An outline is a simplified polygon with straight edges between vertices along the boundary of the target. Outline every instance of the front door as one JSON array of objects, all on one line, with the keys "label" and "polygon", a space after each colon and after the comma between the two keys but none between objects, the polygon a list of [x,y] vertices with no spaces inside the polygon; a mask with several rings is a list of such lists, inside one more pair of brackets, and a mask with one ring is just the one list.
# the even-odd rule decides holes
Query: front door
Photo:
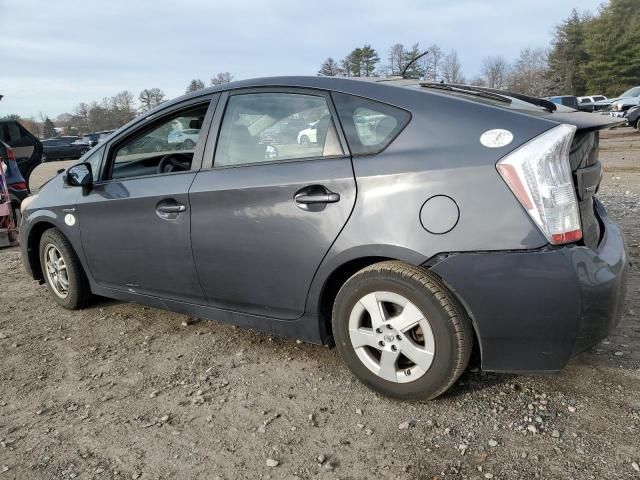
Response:
[{"label": "front door", "polygon": [[[334,124],[330,97],[320,92],[301,91],[295,92],[257,90],[229,95],[219,131],[213,168],[199,172],[190,190],[192,241],[195,263],[203,290],[211,306],[227,310],[285,319],[295,319],[303,314],[308,290],[320,263],[349,217],[355,201],[356,189],[350,158],[345,153]],[[283,126],[298,124],[296,133],[285,135]]]},{"label": "front door", "polygon": [[170,142],[171,134],[180,129],[199,129],[204,121],[208,106],[208,102],[165,114],[143,125],[110,145],[104,163],[102,177],[90,191],[82,194],[77,206],[83,246],[91,274],[101,286],[188,302],[205,303],[194,266],[190,241],[190,208],[188,191],[201,161],[202,144],[206,135],[205,129],[194,146]]}]

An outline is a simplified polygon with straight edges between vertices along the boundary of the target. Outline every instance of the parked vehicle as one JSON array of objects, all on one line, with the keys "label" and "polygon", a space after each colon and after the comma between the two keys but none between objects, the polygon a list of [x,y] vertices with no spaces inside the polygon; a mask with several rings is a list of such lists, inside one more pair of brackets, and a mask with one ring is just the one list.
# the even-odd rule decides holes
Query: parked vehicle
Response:
[{"label": "parked vehicle", "polygon": [[628,125],[639,130],[640,130],[640,106],[636,106],[628,109],[626,113],[626,117]]},{"label": "parked vehicle", "polygon": [[178,144],[187,149],[193,149],[197,143],[200,132],[200,129],[184,129],[182,130],[174,130],[169,133],[168,140],[168,144]]},{"label": "parked vehicle", "polygon": [[594,112],[595,111],[601,110],[604,108],[596,108],[596,102],[607,100],[607,97],[603,95],[595,95],[591,96],[583,96],[577,98],[579,110],[584,111]]},{"label": "parked vehicle", "polygon": [[555,104],[563,105],[573,109],[578,110],[579,105],[578,104],[577,97],[573,96],[553,96],[548,99]]},{"label": "parked vehicle", "polygon": [[634,87],[626,91],[618,97],[599,101],[594,103],[594,107],[598,110],[611,112],[610,115],[617,117],[624,117],[624,113],[632,106],[635,106],[639,104],[640,96],[640,86]]},{"label": "parked vehicle", "polygon": [[7,188],[7,192],[12,212],[13,219],[18,226],[20,222],[20,208],[23,200],[29,196],[30,192],[26,182],[21,173],[15,158],[15,154],[12,148],[0,140],[0,161],[4,166],[4,180]]},{"label": "parked vehicle", "polygon": [[286,118],[277,122],[272,126],[260,133],[260,139],[261,143],[270,144],[282,144],[291,143],[297,140],[299,132],[309,126],[309,122],[301,118]]},{"label": "parked vehicle", "polygon": [[22,176],[28,185],[31,173],[42,161],[42,154],[43,148],[41,142],[18,122],[11,120],[0,120],[0,140],[12,148],[18,167]]},{"label": "parked vehicle", "polygon": [[78,143],[86,144],[93,147],[105,140],[115,131],[112,130],[106,130],[108,131],[95,132],[83,135],[77,142]]},{"label": "parked vehicle", "polygon": [[572,109],[587,112],[593,112],[594,108],[593,103],[582,101],[578,98],[574,96],[555,96],[547,98],[551,101],[556,104],[565,106]]},{"label": "parked vehicle", "polygon": [[77,137],[70,138],[50,138],[41,141],[43,148],[43,162],[71,159],[78,159],[91,149],[90,145],[83,143],[77,143]]},{"label": "parked vehicle", "polygon": [[[467,366],[475,343],[483,370],[507,372],[558,372],[573,355],[599,342],[616,326],[622,309],[629,261],[621,231],[595,196],[603,173],[598,154],[598,131],[620,123],[609,117],[568,110],[541,99],[484,88],[401,80],[378,82],[325,77],[280,77],[236,82],[202,90],[165,103],[126,126],[23,203],[21,245],[26,271],[48,287],[55,302],[70,310],[84,307],[94,294],[194,315],[337,347],[346,364],[359,379],[378,392],[402,399],[433,398],[448,390]],[[169,151],[131,155],[128,150],[136,141],[198,118],[203,131],[193,152],[168,143]],[[324,119],[316,125],[316,143],[301,145],[294,139],[269,153],[259,134],[291,115]]]},{"label": "parked vehicle", "polygon": [[133,141],[128,145],[122,149],[121,153],[126,155],[144,153],[160,152],[173,150],[174,148],[169,147],[166,139],[156,135],[145,135]]}]

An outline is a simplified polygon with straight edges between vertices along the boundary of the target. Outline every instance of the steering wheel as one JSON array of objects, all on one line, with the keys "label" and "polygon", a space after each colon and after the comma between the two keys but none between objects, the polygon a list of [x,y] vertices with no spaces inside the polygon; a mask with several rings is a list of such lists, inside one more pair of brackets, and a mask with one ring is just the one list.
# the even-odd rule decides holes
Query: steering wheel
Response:
[{"label": "steering wheel", "polygon": [[[191,158],[187,155],[180,153],[172,153],[166,155],[162,157],[157,167],[157,174],[168,173],[174,171],[174,170],[183,171],[189,170],[191,165]],[[180,161],[179,157],[185,158],[187,160]]]}]

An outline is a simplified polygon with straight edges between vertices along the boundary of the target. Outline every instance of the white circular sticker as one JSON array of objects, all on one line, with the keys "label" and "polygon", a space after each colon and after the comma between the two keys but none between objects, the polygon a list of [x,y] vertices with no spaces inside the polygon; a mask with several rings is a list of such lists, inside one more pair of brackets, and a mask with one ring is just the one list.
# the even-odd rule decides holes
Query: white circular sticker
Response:
[{"label": "white circular sticker", "polygon": [[481,135],[480,140],[481,144],[489,148],[499,148],[510,144],[513,140],[513,135],[510,131],[503,129],[493,129],[485,132]]},{"label": "white circular sticker", "polygon": [[67,214],[64,219],[66,224],[70,226],[72,226],[74,225],[76,221],[75,216],[71,214]]}]

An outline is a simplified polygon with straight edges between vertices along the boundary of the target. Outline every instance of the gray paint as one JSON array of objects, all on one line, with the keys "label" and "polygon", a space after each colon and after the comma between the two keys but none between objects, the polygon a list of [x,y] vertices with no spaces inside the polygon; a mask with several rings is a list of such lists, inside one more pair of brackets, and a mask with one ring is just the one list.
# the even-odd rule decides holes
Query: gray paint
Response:
[{"label": "gray paint", "polygon": [[[209,89],[165,103],[119,130],[106,142],[107,151],[150,122],[181,107],[213,99],[202,128],[207,140],[198,144],[190,172],[113,181],[99,179],[92,189],[68,188],[60,176],[47,184],[26,212],[20,238],[28,271],[34,270],[34,254],[27,239],[41,221],[59,227],[68,238],[81,259],[94,293],[328,344],[327,318],[322,318],[320,300],[330,275],[350,261],[372,257],[392,258],[433,268],[467,306],[479,337],[485,368],[497,370],[554,370],[561,367],[578,344],[587,344],[615,323],[624,292],[624,279],[627,260],[620,231],[610,222],[597,250],[573,246],[552,249],[497,173],[495,164],[504,155],[557,124],[551,115],[537,108],[510,108],[488,100],[474,101],[442,93],[361,81],[314,77],[287,77],[243,81]],[[212,166],[217,134],[228,92],[301,88],[338,91],[389,103],[410,111],[413,119],[387,149],[375,156],[331,158],[226,168]],[[420,212],[427,200],[444,194],[453,199],[460,212],[455,228],[435,236],[423,228]],[[319,184],[340,195],[340,201],[316,212],[298,208],[293,197],[303,188]],[[492,150],[479,144],[482,133],[493,128],[506,128],[515,135],[510,145]],[[171,220],[158,217],[156,207],[167,200],[184,204],[186,210]],[[77,208],[79,220],[73,228],[63,224],[64,209]],[[600,310],[589,298],[600,298],[608,308]],[[335,121],[344,150],[349,152],[339,123]]]}]

